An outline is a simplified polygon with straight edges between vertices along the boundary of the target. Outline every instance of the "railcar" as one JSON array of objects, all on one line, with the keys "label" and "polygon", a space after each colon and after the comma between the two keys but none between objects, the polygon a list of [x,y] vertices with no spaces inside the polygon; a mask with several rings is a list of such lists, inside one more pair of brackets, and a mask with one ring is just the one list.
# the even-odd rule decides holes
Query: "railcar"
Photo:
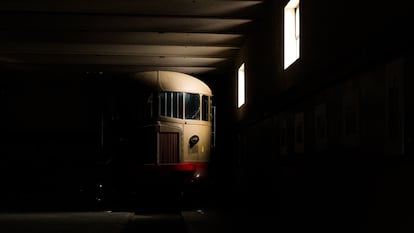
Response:
[{"label": "railcar", "polygon": [[110,110],[111,118],[110,134],[112,138],[111,149],[117,169],[116,173],[121,176],[116,183],[125,182],[127,187],[142,187],[143,183],[159,184],[166,183],[177,185],[193,183],[208,178],[208,167],[214,142],[214,117],[213,94],[208,85],[199,79],[183,73],[168,71],[147,71],[136,73],[119,81],[114,88],[118,90],[111,98]]}]

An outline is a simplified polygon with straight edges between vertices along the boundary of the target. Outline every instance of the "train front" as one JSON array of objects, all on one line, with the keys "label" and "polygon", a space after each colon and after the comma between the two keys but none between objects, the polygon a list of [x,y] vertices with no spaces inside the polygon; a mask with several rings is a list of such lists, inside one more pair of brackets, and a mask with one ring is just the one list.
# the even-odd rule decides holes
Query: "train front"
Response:
[{"label": "train front", "polygon": [[207,170],[211,154],[212,140],[212,93],[209,87],[201,81],[191,76],[182,73],[162,71],[153,71],[149,72],[142,72],[134,74],[127,88],[133,92],[132,96],[127,95],[129,99],[134,99],[133,106],[126,107],[129,117],[128,124],[126,124],[127,140],[125,144],[128,148],[122,157],[129,177],[134,177],[137,182],[180,184],[185,185],[205,181],[208,175]]}]

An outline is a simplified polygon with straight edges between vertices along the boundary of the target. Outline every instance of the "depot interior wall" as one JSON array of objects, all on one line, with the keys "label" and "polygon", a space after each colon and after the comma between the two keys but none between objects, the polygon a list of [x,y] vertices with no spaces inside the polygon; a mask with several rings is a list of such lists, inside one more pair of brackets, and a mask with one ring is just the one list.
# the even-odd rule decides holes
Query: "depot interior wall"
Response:
[{"label": "depot interior wall", "polygon": [[[410,87],[398,84],[397,93],[390,89],[390,71],[395,74],[400,83],[411,75],[412,45],[409,37],[405,32],[408,27],[408,11],[398,3],[392,5],[384,3],[336,1],[301,1],[301,45],[300,58],[287,69],[283,70],[283,8],[287,1],[269,1],[259,21],[252,29],[234,67],[231,97],[234,103],[228,106],[234,107],[237,100],[237,67],[245,62],[246,76],[246,104],[240,108],[236,107],[228,122],[236,122],[232,136],[235,142],[233,153],[235,167],[233,173],[237,182],[236,191],[256,200],[251,208],[273,204],[277,206],[286,205],[284,211],[293,215],[295,211],[307,211],[317,199],[318,207],[331,211],[331,201],[347,197],[347,201],[340,203],[334,202],[336,206],[348,210],[355,208],[360,209],[362,214],[376,214],[369,211],[372,205],[386,205],[387,199],[372,202],[372,196],[384,197],[388,191],[379,194],[376,190],[389,188],[380,174],[388,174],[407,149],[404,137],[397,136],[390,143],[389,130],[399,126],[398,132],[402,132],[402,123],[408,111],[403,108]],[[321,140],[318,136],[320,125],[315,121],[322,113],[326,135]],[[400,107],[390,109],[394,102]],[[391,115],[396,117],[393,123],[389,120]],[[281,138],[286,138],[286,144],[282,145]],[[328,197],[323,192],[330,192]],[[378,184],[370,186],[365,183]],[[303,134],[302,140],[297,137]]]}]

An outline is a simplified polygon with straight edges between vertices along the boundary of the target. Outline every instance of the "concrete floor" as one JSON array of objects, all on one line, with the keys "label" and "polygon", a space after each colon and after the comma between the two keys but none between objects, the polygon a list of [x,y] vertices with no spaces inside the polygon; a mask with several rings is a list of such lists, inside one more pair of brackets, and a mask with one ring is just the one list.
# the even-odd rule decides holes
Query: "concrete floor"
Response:
[{"label": "concrete floor", "polygon": [[111,233],[148,232],[174,232],[193,233],[216,232],[229,232],[230,229],[225,227],[226,220],[212,211],[207,213],[205,210],[187,210],[180,213],[158,214],[138,214],[131,212],[113,212],[109,211],[89,212],[43,212],[21,213],[0,213],[0,232],[3,233]]}]

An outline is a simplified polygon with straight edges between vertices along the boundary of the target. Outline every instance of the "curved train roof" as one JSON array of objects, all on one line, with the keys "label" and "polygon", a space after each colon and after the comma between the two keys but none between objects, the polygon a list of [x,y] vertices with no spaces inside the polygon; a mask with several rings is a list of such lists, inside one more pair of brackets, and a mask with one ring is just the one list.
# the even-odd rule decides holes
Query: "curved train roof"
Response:
[{"label": "curved train roof", "polygon": [[155,90],[164,91],[171,91],[193,93],[200,93],[208,96],[212,96],[212,92],[208,85],[196,78],[192,76],[183,73],[168,71],[146,71],[133,74],[132,77],[135,80],[139,81],[143,84],[146,85]]}]

